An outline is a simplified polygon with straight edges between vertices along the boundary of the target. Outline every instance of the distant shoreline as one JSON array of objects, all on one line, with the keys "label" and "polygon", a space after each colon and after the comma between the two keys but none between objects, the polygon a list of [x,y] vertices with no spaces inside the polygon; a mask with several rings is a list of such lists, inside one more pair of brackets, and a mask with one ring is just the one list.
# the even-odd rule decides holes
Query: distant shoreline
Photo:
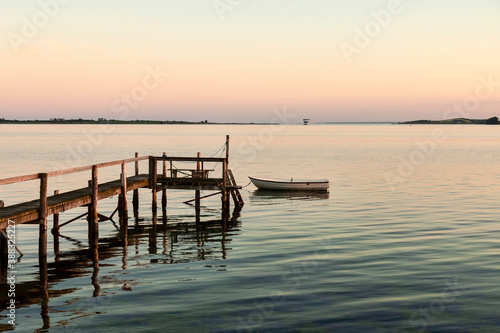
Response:
[{"label": "distant shoreline", "polygon": [[442,120],[420,120],[401,122],[398,124],[411,124],[409,125],[416,124],[453,124],[476,125],[500,125],[499,121],[497,117],[493,117],[488,119],[476,119],[458,118]]},{"label": "distant shoreline", "polygon": [[182,125],[186,124],[187,125],[278,125],[278,123],[268,123],[250,122],[246,123],[230,122],[214,122],[202,121],[198,122],[182,121],[172,121],[168,120],[164,121],[158,120],[117,120],[113,119],[109,120],[105,119],[94,120],[90,119],[68,119],[54,118],[56,119],[44,120],[16,120],[0,119],[0,124],[81,124],[93,124],[91,125],[100,124],[104,124],[125,125],[129,124],[150,125],[161,125],[165,124]]},{"label": "distant shoreline", "polygon": [[[68,119],[56,118],[48,120],[12,120],[0,118],[0,124],[109,124],[124,125],[129,124],[150,125],[174,124],[181,125],[257,125],[279,125],[279,123],[255,122],[216,122],[202,121],[198,122],[186,121],[174,121],[168,120],[164,121],[158,120],[130,120],[100,119],[96,120],[90,119]],[[361,121],[357,122],[353,121],[354,122],[320,122],[310,124],[312,125],[321,125],[336,124],[340,125],[357,124],[398,124],[398,122],[391,122],[387,121],[383,122],[371,122]],[[293,124],[299,125],[303,125],[301,121]]]},{"label": "distant shoreline", "polygon": [[[279,123],[255,122],[210,122],[206,120],[198,122],[189,121],[165,120],[132,120],[100,119],[96,120],[90,119],[72,119],[54,118],[42,120],[15,120],[0,118],[0,124],[38,124],[73,125],[93,125],[97,124],[120,125],[279,125]],[[401,124],[405,125],[436,124],[453,124],[476,125],[480,124],[493,125],[500,125],[497,117],[493,117],[488,119],[476,119],[458,118],[442,120],[417,120],[401,122],[392,122],[388,121],[382,122],[320,122],[310,124],[312,125],[322,125],[335,124],[339,125],[358,124]],[[296,123],[297,126],[302,123]]]}]

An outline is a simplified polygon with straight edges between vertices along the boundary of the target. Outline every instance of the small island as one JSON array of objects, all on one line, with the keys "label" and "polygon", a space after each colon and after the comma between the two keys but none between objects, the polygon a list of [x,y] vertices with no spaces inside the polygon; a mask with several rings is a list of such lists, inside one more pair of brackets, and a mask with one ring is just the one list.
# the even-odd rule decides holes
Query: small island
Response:
[{"label": "small island", "polygon": [[442,120],[417,120],[413,121],[401,122],[398,124],[470,124],[475,125],[479,124],[492,125],[500,125],[499,120],[497,116],[486,119],[475,119],[461,118],[457,118]]}]

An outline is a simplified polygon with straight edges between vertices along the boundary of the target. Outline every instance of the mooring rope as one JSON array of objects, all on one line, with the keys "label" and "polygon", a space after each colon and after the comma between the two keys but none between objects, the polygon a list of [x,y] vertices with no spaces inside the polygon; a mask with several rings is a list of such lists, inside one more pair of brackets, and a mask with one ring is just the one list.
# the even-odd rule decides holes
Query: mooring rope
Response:
[{"label": "mooring rope", "polygon": [[[213,157],[219,152],[221,152],[219,156],[220,159],[226,150],[226,144],[224,144],[218,151],[211,156],[212,157]],[[216,163],[213,168],[213,170],[212,170],[207,174],[209,175],[215,170],[217,166],[220,162],[216,162]]]},{"label": "mooring rope", "polygon": [[[222,150],[225,151],[226,145],[227,144],[223,144],[219,150],[214,153],[211,157],[211,158],[213,157]],[[222,157],[222,152],[221,155]]]},{"label": "mooring rope", "polygon": [[253,182],[250,181],[247,185],[241,187],[243,188],[241,189],[245,188],[251,184]]}]

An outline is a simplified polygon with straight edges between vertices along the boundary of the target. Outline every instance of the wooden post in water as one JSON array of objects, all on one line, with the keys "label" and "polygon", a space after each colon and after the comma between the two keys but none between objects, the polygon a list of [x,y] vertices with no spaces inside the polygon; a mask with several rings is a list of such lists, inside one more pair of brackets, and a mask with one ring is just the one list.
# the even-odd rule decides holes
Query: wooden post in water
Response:
[{"label": "wooden post in water", "polygon": [[99,264],[99,260],[98,243],[94,242],[90,248],[89,250],[91,253],[92,262],[93,270],[91,280],[92,285],[94,286],[93,297],[98,297],[100,294],[100,286],[98,282]]},{"label": "wooden post in water", "polygon": [[[226,135],[226,163],[224,179],[225,186],[229,185],[228,184],[227,181],[228,177],[229,161],[229,139],[230,139],[229,135]],[[230,191],[225,190],[227,191],[225,193],[226,197],[225,201],[227,206],[226,208],[227,210],[227,216],[229,216],[230,204]]]},{"label": "wooden post in water", "polygon": [[229,139],[230,139],[229,135],[226,135],[226,162],[228,166],[229,164]]},{"label": "wooden post in water", "polygon": [[[40,306],[41,304],[41,310],[40,312],[42,319],[43,324],[42,329],[44,331],[48,330],[50,327],[49,305],[49,301],[48,288],[47,290],[48,285],[47,280],[48,282],[48,277],[46,276],[40,279],[42,280],[40,281],[45,280],[45,284],[41,285],[41,290],[42,298]],[[46,270],[45,273],[46,275]]]},{"label": "wooden post in water", "polygon": [[[51,231],[53,235],[59,234],[59,213],[55,213],[53,216],[53,226]],[[54,193],[54,195],[59,195],[59,190],[55,190]]]},{"label": "wooden post in water", "polygon": [[[165,187],[162,191],[162,215],[163,223],[166,223],[167,219],[167,213],[166,209],[167,205],[167,191]],[[163,174],[162,172],[163,177],[166,177],[167,173],[167,165],[166,160],[163,160]],[[163,157],[167,157],[167,156],[166,152],[163,152]]]},{"label": "wooden post in water", "polygon": [[1,275],[0,283],[4,283],[4,279],[6,284],[7,274],[2,274],[7,270],[8,264],[8,238],[4,237],[5,233],[4,231],[0,236],[0,277]]},{"label": "wooden post in water", "polygon": [[121,165],[121,177],[120,175],[121,183],[121,190],[120,199],[121,199],[119,211],[120,221],[120,228],[123,229],[127,227],[128,221],[128,216],[127,193],[127,183],[126,168],[126,164],[124,161]]},{"label": "wooden post in water", "polygon": [[121,235],[123,243],[122,256],[122,270],[127,270],[128,262],[127,263],[128,251],[128,229],[125,229]]},{"label": "wooden post in water", "polygon": [[44,261],[46,265],[47,247],[47,201],[48,181],[48,177],[47,173],[39,173],[40,183],[40,195],[39,218],[39,261],[40,267]]},{"label": "wooden post in water", "polygon": [[[59,215],[60,214],[56,213],[53,216],[53,227],[51,231],[53,235],[53,243],[55,258],[55,262],[59,261],[60,257],[59,250]],[[55,190],[53,195],[59,195],[59,190]]]},{"label": "wooden post in water", "polygon": [[195,190],[195,219],[196,223],[199,223],[200,221],[200,211],[201,213],[200,204],[200,190]]},{"label": "wooden post in water", "polygon": [[223,179],[222,188],[221,194],[222,193],[222,210],[223,220],[229,212],[228,194],[227,185],[227,161],[225,158],[223,162],[223,168],[222,175]]},{"label": "wooden post in water", "polygon": [[[8,262],[8,239],[6,239],[0,235],[0,277],[1,275],[0,283],[4,283],[4,279],[6,284],[7,274],[3,274],[3,272],[7,270]],[[0,200],[0,208],[4,208],[4,201]]]},{"label": "wooden post in water", "polygon": [[[137,222],[139,215],[139,190],[137,189],[136,188],[133,192],[133,210],[135,219]],[[135,161],[135,174],[136,176],[139,175],[139,161]],[[136,159],[139,155],[139,154],[137,151],[135,154]]]},{"label": "wooden post in water", "polygon": [[48,208],[47,203],[48,179],[47,173],[39,173],[40,183],[40,196],[39,219],[39,266],[40,284],[40,288],[42,299],[42,317],[44,322],[44,326],[46,326],[46,318],[49,316],[43,316],[48,307],[48,279],[47,272],[48,268],[47,263],[47,212]]},{"label": "wooden post in water", "polygon": [[[200,191],[201,190],[197,189],[195,191],[195,210],[196,222],[199,222],[200,220]],[[201,164],[199,158],[201,157],[201,153],[199,151],[197,154],[198,161],[197,159],[196,177],[201,177]]]},{"label": "wooden post in water", "polygon": [[97,244],[98,242],[98,170],[96,165],[92,165],[92,178],[91,182],[92,190],[92,199],[89,212],[90,213],[89,218],[89,222],[91,229],[91,235],[92,243]]},{"label": "wooden post in water", "polygon": [[157,226],[155,222],[152,227],[149,231],[149,242],[148,253],[151,254],[157,254]]},{"label": "wooden post in water", "polygon": [[153,223],[156,224],[157,216],[157,161],[155,157],[151,156],[150,155],[149,166],[149,185],[152,190],[152,205]]}]

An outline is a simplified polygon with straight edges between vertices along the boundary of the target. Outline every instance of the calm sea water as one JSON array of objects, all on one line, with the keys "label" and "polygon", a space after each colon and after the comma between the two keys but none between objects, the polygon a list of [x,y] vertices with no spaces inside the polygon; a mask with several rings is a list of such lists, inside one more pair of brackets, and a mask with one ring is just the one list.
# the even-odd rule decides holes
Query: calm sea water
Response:
[{"label": "calm sea water", "polygon": [[[223,145],[226,133],[231,136],[230,165],[240,186],[248,184],[248,176],[327,178],[332,182],[329,194],[258,192],[252,184],[242,189],[245,207],[224,229],[220,223],[220,199],[217,195],[202,202],[201,223],[195,224],[194,207],[181,203],[195,195],[189,191],[169,191],[168,222],[152,227],[150,191],[141,190],[140,221],[131,223],[125,240],[110,221],[100,223],[100,252],[98,269],[89,256],[85,219],[61,228],[60,259],[54,260],[52,235],[49,239],[49,312],[43,313],[38,292],[37,225],[22,225],[17,227],[17,244],[25,254],[16,265],[17,331],[84,332],[494,332],[500,331],[500,202],[500,126],[314,125],[265,126],[261,125],[181,125],[116,126],[102,133],[97,126],[63,125],[0,125],[0,178],[133,157],[133,153],[160,155],[194,156],[198,151],[209,157]],[[38,197],[37,181],[0,187],[0,198],[8,205]],[[86,186],[89,174],[50,179],[49,191]],[[109,216],[116,206],[117,197],[99,203],[100,212]],[[115,179],[119,168],[100,169],[101,180]],[[62,213],[62,222],[82,214],[83,208]],[[11,329],[3,306],[0,330]],[[3,305],[8,299],[5,284],[0,297]],[[147,164],[141,163],[142,170],[147,171]]]}]

